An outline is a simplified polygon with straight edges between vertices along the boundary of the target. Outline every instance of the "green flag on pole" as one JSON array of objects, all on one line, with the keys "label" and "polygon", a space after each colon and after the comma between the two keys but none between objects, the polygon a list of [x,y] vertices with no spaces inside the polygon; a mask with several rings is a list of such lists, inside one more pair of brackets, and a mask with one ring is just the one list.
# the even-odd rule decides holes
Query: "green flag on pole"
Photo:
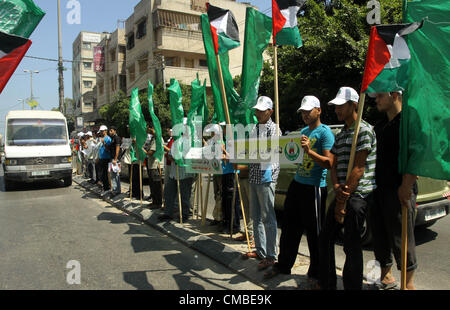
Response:
[{"label": "green flag on pole", "polygon": [[131,137],[136,139],[137,154],[139,161],[143,162],[146,156],[143,147],[146,141],[147,137],[147,133],[146,122],[144,116],[142,112],[141,105],[139,99],[139,88],[133,88],[131,96],[131,100],[129,110],[129,125],[130,133]]},{"label": "green flag on pole", "polygon": [[450,180],[450,107],[449,103],[450,93],[450,51],[448,41],[450,30],[449,18],[450,14],[450,2],[439,0],[417,0],[403,2],[403,22],[408,23],[425,19],[422,28],[406,38],[411,54],[409,80],[403,101],[400,135],[400,146],[399,165],[400,173],[406,173],[438,179]]},{"label": "green flag on pole", "polygon": [[[189,111],[187,115],[187,124],[191,130],[192,144],[190,145],[195,146],[202,145],[201,140],[195,134],[195,128],[200,126],[199,130],[202,130],[207,124],[209,113],[206,103],[206,78],[203,86],[198,77],[198,72],[197,77],[191,84],[191,103]],[[202,120],[200,124],[196,123],[196,116],[200,116]]]},{"label": "green flag on pole", "polygon": [[162,132],[160,122],[158,118],[155,113],[154,109],[153,96],[154,88],[150,80],[148,83],[148,98],[149,110],[155,132],[156,146],[156,150],[153,156],[160,162],[162,161],[164,154],[164,150],[162,142]]},{"label": "green flag on pole", "polygon": [[46,13],[40,9],[32,0],[2,0],[0,3],[0,31],[22,37],[29,38],[32,33]]},{"label": "green flag on pole", "polygon": [[178,131],[174,130],[175,126],[179,125],[183,125],[183,121],[184,113],[182,102],[182,93],[181,88],[177,80],[172,78],[168,89],[169,93],[170,108],[174,142],[172,148],[174,148],[173,153],[175,161],[177,165],[181,166],[183,165],[182,152],[182,144],[177,142],[178,139],[180,139],[182,131]]},{"label": "green flag on pole", "polygon": [[[201,23],[205,53],[210,77],[212,93],[214,100],[214,115],[212,121],[214,123],[218,123],[225,122],[225,115],[220,88],[220,81],[215,51],[212,37],[211,26],[209,20],[208,15],[204,14],[201,17]],[[219,55],[220,58],[224,81],[231,121],[233,123],[237,123],[235,116],[239,114],[240,104],[241,99],[238,93],[234,90],[232,77],[229,68],[229,56],[227,51]]]},{"label": "green flag on pole", "polygon": [[246,13],[246,22],[244,44],[244,49],[243,64],[241,84],[241,96],[243,103],[243,107],[242,111],[245,112],[245,120],[244,125],[257,123],[252,107],[255,106],[258,96],[261,72],[263,64],[263,53],[269,44],[272,33],[272,19],[264,14],[248,6]]}]

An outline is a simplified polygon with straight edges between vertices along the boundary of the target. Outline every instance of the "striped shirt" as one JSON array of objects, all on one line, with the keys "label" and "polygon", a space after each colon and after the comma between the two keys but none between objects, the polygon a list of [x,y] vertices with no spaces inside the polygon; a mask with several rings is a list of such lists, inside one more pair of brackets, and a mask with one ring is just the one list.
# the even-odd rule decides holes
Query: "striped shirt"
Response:
[{"label": "striped shirt", "polygon": [[[279,162],[271,162],[267,163],[249,164],[249,183],[254,184],[262,184],[271,182],[276,184],[280,170],[280,166]],[[276,132],[277,126],[270,118],[266,124],[257,124],[255,128],[258,137],[267,137],[276,136]],[[281,135],[281,129],[280,132]]]},{"label": "striped shirt", "polygon": [[[368,152],[368,156],[366,160],[364,175],[360,178],[357,189],[355,190],[354,194],[363,198],[367,197],[376,187],[375,177],[376,155],[376,136],[373,127],[362,119],[360,126],[357,143],[356,152],[367,150]],[[354,132],[355,122],[350,128],[344,127],[336,136],[336,140],[331,152],[337,156],[337,176],[339,184],[345,184],[346,182],[348,162],[349,162]]]}]

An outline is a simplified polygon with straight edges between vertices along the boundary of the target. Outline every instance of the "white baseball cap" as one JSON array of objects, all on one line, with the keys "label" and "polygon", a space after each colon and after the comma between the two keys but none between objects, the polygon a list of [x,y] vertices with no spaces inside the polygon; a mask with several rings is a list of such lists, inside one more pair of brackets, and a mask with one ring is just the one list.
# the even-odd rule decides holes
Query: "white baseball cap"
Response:
[{"label": "white baseball cap", "polygon": [[328,105],[342,105],[349,101],[357,102],[358,104],[359,100],[359,96],[358,94],[353,88],[349,87],[341,87],[336,97],[336,98],[329,102],[328,101]]},{"label": "white baseball cap", "polygon": [[253,108],[254,109],[256,109],[260,111],[272,110],[273,108],[273,104],[272,100],[268,97],[264,96],[262,96],[258,98],[257,103]]},{"label": "white baseball cap", "polygon": [[220,132],[220,126],[217,124],[213,124],[206,126],[206,127],[204,131],[204,135],[210,135],[214,132],[215,134],[219,134]]},{"label": "white baseball cap", "polygon": [[88,131],[86,135],[91,136],[92,138],[93,135],[91,131]]},{"label": "white baseball cap", "polygon": [[297,111],[298,114],[299,112],[300,114],[301,110],[310,111],[314,108],[320,108],[320,102],[318,98],[314,96],[305,96],[302,101],[300,108]]},{"label": "white baseball cap", "polygon": [[82,132],[80,132],[76,135],[79,137],[85,136],[84,135],[84,133]]},{"label": "white baseball cap", "polygon": [[100,129],[98,130],[100,131],[104,131],[109,129],[104,125],[101,125]]}]

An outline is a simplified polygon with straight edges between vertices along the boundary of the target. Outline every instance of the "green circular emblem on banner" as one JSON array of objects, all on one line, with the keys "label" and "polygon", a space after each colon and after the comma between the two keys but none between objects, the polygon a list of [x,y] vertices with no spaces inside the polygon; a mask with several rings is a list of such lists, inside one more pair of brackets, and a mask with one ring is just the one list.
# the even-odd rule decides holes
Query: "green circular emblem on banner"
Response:
[{"label": "green circular emblem on banner", "polygon": [[220,163],[217,159],[213,159],[212,164],[212,166],[216,172],[217,171],[220,169]]},{"label": "green circular emblem on banner", "polygon": [[293,141],[295,140],[292,140],[288,143],[287,143],[284,149],[284,151],[286,158],[290,161],[295,161],[299,156],[300,152],[300,148],[298,144]]}]

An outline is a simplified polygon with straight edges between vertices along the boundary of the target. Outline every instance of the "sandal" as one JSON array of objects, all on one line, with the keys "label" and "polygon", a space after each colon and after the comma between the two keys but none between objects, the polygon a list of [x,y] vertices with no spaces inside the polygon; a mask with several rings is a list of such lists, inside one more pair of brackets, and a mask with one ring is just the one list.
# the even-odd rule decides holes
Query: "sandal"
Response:
[{"label": "sandal", "polygon": [[[236,241],[247,241],[246,235],[244,234],[243,234],[239,236],[233,239]],[[249,235],[249,240],[250,242],[254,242],[253,236]]]},{"label": "sandal", "polygon": [[267,269],[269,267],[274,265],[275,263],[275,261],[271,259],[265,259],[259,263],[258,266],[258,270],[261,271]]}]

